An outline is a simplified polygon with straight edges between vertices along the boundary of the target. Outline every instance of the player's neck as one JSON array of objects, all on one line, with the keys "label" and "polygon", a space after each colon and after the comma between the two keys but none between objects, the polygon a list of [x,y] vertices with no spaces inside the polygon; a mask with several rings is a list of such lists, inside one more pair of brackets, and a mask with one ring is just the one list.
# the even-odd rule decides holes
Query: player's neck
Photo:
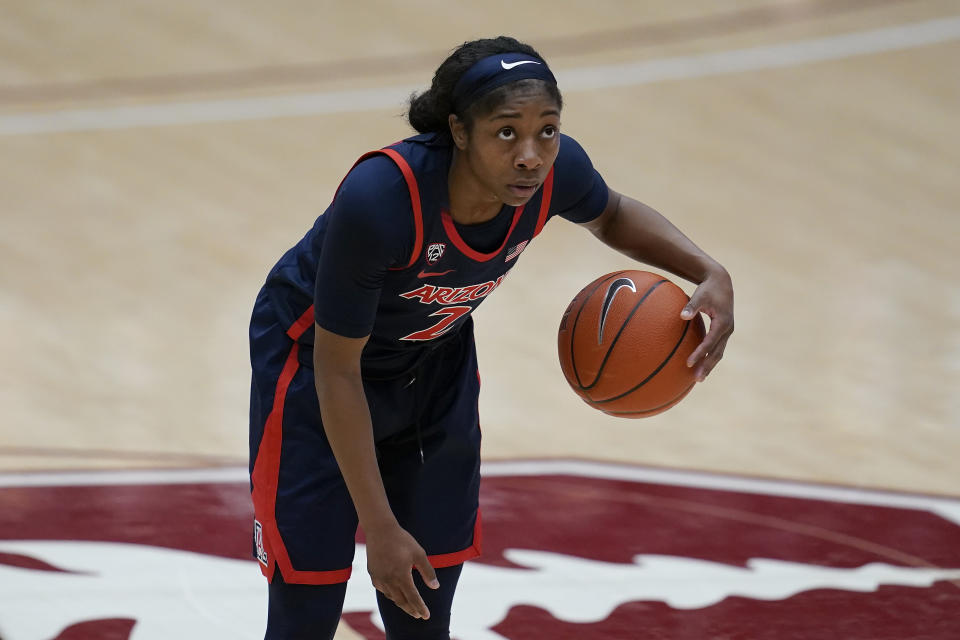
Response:
[{"label": "player's neck", "polygon": [[504,203],[493,193],[481,184],[466,159],[459,153],[455,151],[452,160],[448,176],[449,213],[454,220],[461,224],[478,224],[494,218],[501,210]]}]

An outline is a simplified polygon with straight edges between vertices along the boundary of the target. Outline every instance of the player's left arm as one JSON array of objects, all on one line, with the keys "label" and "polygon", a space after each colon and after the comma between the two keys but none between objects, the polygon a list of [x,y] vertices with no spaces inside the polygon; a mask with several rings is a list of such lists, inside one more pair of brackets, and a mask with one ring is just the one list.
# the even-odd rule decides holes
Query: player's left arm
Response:
[{"label": "player's left arm", "polygon": [[610,189],[606,208],[597,218],[581,224],[608,246],[635,260],[663,269],[699,285],[681,314],[681,318],[688,320],[703,311],[711,320],[709,330],[703,341],[686,361],[689,367],[697,367],[695,375],[700,382],[706,377],[722,357],[728,340],[734,329],[734,297],[731,277],[725,268],[698,247],[668,220],[654,209]]}]

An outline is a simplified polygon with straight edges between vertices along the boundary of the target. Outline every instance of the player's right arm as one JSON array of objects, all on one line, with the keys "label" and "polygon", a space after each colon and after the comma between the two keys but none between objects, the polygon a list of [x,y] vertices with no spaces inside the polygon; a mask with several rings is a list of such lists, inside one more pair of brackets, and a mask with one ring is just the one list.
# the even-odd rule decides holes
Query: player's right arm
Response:
[{"label": "player's right arm", "polygon": [[439,583],[423,549],[410,534],[399,525],[388,503],[376,458],[372,424],[361,376],[360,355],[368,338],[348,338],[328,331],[316,324],[313,357],[316,389],[325,431],[354,504],[366,536],[368,568],[374,586],[413,617],[428,619],[429,612],[412,579],[411,566],[417,567],[427,585],[437,589]]},{"label": "player's right arm", "polygon": [[361,354],[375,323],[383,280],[389,267],[406,262],[413,243],[413,223],[406,183],[399,169],[387,157],[377,156],[358,164],[345,179],[330,210],[317,273],[314,300],[315,313],[314,364],[315,383],[324,429],[366,535],[368,570],[375,587],[413,617],[429,617],[429,613],[414,584],[411,568],[416,566],[427,584],[436,589],[436,576],[422,547],[399,525],[389,505],[377,463],[372,421],[361,375]]}]

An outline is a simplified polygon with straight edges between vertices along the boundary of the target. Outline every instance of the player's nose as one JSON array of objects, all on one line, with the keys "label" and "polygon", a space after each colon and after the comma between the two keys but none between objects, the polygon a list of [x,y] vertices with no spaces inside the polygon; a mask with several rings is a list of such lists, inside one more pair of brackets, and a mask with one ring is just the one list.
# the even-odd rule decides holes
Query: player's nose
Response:
[{"label": "player's nose", "polygon": [[522,140],[518,145],[514,161],[515,169],[534,170],[539,168],[543,165],[543,160],[538,147],[533,139]]}]

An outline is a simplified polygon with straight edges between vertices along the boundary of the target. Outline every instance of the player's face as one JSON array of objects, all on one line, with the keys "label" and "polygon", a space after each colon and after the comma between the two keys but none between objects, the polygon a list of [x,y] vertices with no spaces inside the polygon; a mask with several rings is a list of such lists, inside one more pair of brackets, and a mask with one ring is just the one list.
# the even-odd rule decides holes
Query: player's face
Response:
[{"label": "player's face", "polygon": [[500,201],[512,207],[527,203],[544,181],[558,155],[559,143],[560,111],[555,101],[541,89],[536,87],[517,93],[492,111],[475,119],[464,149],[475,177],[482,186]]}]

